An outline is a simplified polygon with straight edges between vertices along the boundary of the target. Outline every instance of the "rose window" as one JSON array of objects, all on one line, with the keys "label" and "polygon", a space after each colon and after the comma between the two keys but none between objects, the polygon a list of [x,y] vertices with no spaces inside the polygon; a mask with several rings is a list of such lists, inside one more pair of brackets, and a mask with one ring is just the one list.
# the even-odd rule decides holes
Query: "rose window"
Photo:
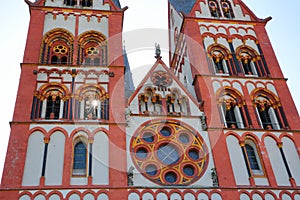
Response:
[{"label": "rose window", "polygon": [[206,168],[208,161],[207,148],[200,134],[188,126],[176,121],[151,121],[136,131],[131,141],[131,155],[136,168],[148,179],[160,185],[188,185],[200,179]]},{"label": "rose window", "polygon": [[156,71],[152,74],[151,79],[151,80],[156,86],[161,87],[165,87],[169,86],[172,82],[172,79],[169,74],[163,71]]}]

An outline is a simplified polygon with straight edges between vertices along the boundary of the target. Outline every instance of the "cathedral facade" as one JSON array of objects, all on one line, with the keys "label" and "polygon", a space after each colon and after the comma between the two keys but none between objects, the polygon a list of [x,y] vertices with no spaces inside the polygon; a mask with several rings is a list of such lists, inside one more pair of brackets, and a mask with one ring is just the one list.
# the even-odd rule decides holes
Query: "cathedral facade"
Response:
[{"label": "cathedral facade", "polygon": [[119,0],[37,0],[33,2],[25,0],[29,7],[31,15],[14,114],[11,124],[11,131],[0,190],[0,199],[33,200],[118,200],[226,200],[230,199],[251,200],[300,200],[300,133],[300,118],[273,50],[265,28],[270,18],[260,19],[240,0],[168,0],[169,64],[162,61],[160,46],[156,44],[154,64],[138,86],[134,88],[127,54],[122,44],[123,21],[127,7],[121,7]]}]

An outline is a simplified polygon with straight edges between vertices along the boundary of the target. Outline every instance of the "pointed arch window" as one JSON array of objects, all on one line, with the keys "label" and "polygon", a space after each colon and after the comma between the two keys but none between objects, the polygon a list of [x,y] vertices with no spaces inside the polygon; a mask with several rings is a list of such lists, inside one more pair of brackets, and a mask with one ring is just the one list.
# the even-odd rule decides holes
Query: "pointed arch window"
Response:
[{"label": "pointed arch window", "polygon": [[245,127],[245,123],[243,117],[242,108],[238,106],[238,102],[232,96],[228,95],[223,95],[219,100],[220,102],[221,112],[223,120],[225,127],[230,128],[243,128]]},{"label": "pointed arch window", "polygon": [[217,17],[215,18],[221,17],[221,13],[218,2],[215,0],[209,0],[208,3],[210,12],[212,17]]},{"label": "pointed arch window", "polygon": [[233,10],[231,4],[228,0],[221,0],[221,5],[224,17],[229,18],[227,19],[231,19],[235,17],[234,16]]},{"label": "pointed arch window", "polygon": [[73,172],[72,172],[74,176],[85,176],[87,172],[87,145],[84,141],[79,138],[74,144],[73,161]]},{"label": "pointed arch window", "polygon": [[264,172],[260,154],[258,151],[258,149],[256,143],[251,139],[246,139],[245,142],[244,149],[243,147],[245,157],[246,157],[245,161],[246,161],[247,168],[252,176],[259,175],[264,175]]}]

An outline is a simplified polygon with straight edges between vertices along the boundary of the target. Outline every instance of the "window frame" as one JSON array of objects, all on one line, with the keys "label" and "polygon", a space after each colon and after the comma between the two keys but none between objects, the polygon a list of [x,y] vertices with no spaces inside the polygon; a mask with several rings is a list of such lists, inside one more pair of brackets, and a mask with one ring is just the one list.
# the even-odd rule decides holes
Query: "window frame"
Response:
[{"label": "window frame", "polygon": [[[244,150],[247,162],[248,163],[246,163],[249,170],[250,170],[251,176],[256,177],[265,177],[265,169],[263,163],[262,157],[260,152],[258,152],[259,149],[257,143],[251,138],[246,138],[245,142],[244,143],[243,150]],[[251,161],[250,161],[248,152],[247,151],[246,145],[249,145],[253,149],[255,156],[256,161],[259,168],[259,170],[253,169],[252,169],[251,165]]]},{"label": "window frame", "polygon": [[[72,177],[87,177],[88,173],[88,168],[89,160],[88,152],[89,154],[88,146],[89,148],[89,143],[88,143],[86,138],[81,136],[82,137],[78,137],[74,140],[72,148]],[[85,168],[79,169],[75,169],[75,151],[76,145],[80,144],[78,143],[82,143],[85,147]],[[80,171],[78,172],[76,172],[76,171]],[[75,172],[74,174],[74,170]]]}]

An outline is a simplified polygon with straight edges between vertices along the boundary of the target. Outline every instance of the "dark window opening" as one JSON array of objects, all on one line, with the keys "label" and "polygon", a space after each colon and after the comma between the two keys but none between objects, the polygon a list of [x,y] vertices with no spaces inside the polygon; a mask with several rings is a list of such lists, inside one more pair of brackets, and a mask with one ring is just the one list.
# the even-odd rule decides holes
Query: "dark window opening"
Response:
[{"label": "dark window opening", "polygon": [[251,145],[247,144],[245,146],[248,159],[250,167],[253,170],[260,170],[259,164],[255,153],[255,150]]}]

